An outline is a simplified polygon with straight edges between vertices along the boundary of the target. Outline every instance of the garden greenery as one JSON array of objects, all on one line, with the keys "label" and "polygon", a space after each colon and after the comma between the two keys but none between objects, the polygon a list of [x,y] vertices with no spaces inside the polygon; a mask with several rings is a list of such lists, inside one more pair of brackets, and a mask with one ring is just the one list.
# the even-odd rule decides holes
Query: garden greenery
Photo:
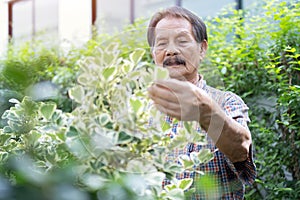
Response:
[{"label": "garden greenery", "polygon": [[[163,191],[160,184],[164,177],[172,179],[175,173],[184,169],[193,170],[193,165],[209,161],[212,157],[211,152],[206,149],[192,156],[179,158],[182,165],[167,162],[163,159],[168,152],[189,142],[205,142],[202,137],[194,132],[191,123],[185,123],[185,128],[172,140],[164,135],[173,124],[163,123],[162,115],[153,108],[147,96],[147,87],[154,79],[162,79],[167,76],[166,71],[154,67],[146,41],[145,26],[146,20],[140,20],[133,24],[123,28],[123,32],[113,35],[96,35],[81,48],[75,48],[66,53],[57,48],[44,48],[42,44],[27,43],[19,49],[11,45],[6,56],[0,61],[0,111],[2,115],[0,134],[0,199],[124,199],[184,199],[194,190],[191,178],[175,181]],[[300,193],[300,36],[300,1],[284,2],[274,0],[260,2],[256,8],[250,11],[238,11],[228,7],[216,17],[205,20],[208,28],[209,48],[207,57],[199,70],[210,85],[235,92],[241,96],[250,108],[250,128],[253,139],[258,176],[253,186],[247,188],[246,197],[250,199],[300,199]],[[51,95],[35,95],[34,90],[47,89]],[[203,184],[209,185],[211,180],[203,174]],[[154,126],[148,126],[149,116],[153,116]]]},{"label": "garden greenery", "polygon": [[[241,95],[250,108],[250,117],[252,121],[250,125],[255,149],[255,154],[258,176],[255,184],[249,191],[247,196],[252,199],[299,199],[300,195],[300,126],[299,122],[300,118],[300,52],[300,8],[299,1],[284,2],[274,1],[267,1],[256,8],[255,13],[246,13],[234,10],[228,10],[219,16],[212,19],[208,25],[210,35],[209,56],[207,64],[208,68],[216,66],[218,70],[218,78],[222,80],[222,86]],[[233,14],[228,16],[228,12]]]}]

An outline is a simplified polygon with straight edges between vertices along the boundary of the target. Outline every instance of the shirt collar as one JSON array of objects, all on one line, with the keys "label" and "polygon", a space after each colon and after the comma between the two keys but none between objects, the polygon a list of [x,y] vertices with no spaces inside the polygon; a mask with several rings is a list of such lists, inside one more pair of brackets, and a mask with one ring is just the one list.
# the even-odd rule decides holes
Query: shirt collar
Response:
[{"label": "shirt collar", "polygon": [[196,86],[202,89],[205,89],[206,87],[206,82],[203,78],[203,75],[199,74],[198,77],[199,77],[197,83],[196,81]]}]

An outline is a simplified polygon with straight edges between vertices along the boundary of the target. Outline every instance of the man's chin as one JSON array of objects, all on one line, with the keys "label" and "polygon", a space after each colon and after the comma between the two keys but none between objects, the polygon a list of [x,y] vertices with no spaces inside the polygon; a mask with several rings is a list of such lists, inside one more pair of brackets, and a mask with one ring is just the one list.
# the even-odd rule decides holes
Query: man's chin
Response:
[{"label": "man's chin", "polygon": [[181,74],[183,73],[181,73],[176,70],[175,72],[174,68],[166,68],[169,69],[169,74],[170,78],[179,80],[183,81],[187,79]]}]

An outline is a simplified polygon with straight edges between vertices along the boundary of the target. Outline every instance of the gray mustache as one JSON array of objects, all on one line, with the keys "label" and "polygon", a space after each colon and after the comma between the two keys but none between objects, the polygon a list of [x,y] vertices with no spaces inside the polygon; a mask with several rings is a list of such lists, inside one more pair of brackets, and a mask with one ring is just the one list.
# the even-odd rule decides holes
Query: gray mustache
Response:
[{"label": "gray mustache", "polygon": [[172,58],[168,58],[163,62],[163,66],[168,66],[173,64],[180,65],[186,65],[186,64],[185,60],[179,57],[176,56]]}]

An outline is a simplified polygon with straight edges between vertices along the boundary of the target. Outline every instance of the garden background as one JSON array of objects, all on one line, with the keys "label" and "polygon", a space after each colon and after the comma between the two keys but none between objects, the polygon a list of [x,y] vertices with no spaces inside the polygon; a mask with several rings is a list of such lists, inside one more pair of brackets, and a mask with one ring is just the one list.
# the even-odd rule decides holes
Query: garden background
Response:
[{"label": "garden background", "polygon": [[[192,181],[188,179],[174,184],[165,191],[161,191],[160,186],[162,177],[171,177],[183,168],[190,169],[194,164],[207,162],[212,157],[209,152],[203,151],[193,160],[182,160],[183,166],[172,165],[164,162],[163,155],[173,148],[180,146],[180,142],[201,141],[189,128],[191,124],[186,124],[187,131],[182,133],[175,141],[171,141],[161,134],[171,128],[162,124],[150,129],[145,127],[148,118],[146,89],[153,78],[163,78],[164,71],[157,71],[153,65],[146,39],[146,31],[147,19],[139,19],[133,24],[124,27],[122,33],[94,35],[83,47],[74,47],[67,51],[57,46],[45,45],[44,41],[33,40],[20,46],[14,46],[12,41],[6,54],[0,62],[0,112],[2,116],[0,134],[0,199],[124,199],[182,199],[190,194],[186,190],[191,187]],[[253,11],[238,11],[232,8],[226,8],[217,16],[206,20],[209,38],[209,47],[208,54],[200,69],[209,85],[234,92],[241,96],[250,108],[250,128],[252,135],[258,176],[253,186],[247,188],[246,199],[300,199],[300,28],[300,1],[290,3],[275,1],[264,1]],[[203,181],[206,186],[213,185],[207,176]],[[160,115],[156,118],[160,123]],[[213,193],[214,188],[208,190]]]}]

